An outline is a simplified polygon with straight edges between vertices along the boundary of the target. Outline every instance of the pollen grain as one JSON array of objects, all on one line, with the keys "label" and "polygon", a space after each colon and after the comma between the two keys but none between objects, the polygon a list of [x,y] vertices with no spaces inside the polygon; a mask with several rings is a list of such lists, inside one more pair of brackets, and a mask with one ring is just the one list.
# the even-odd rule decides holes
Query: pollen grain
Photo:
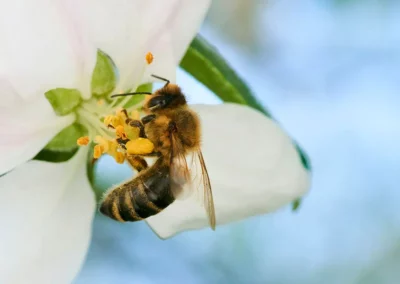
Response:
[{"label": "pollen grain", "polygon": [[145,57],[147,64],[149,64],[149,65],[153,62],[154,58],[153,54],[150,52],[148,52]]},{"label": "pollen grain", "polygon": [[88,145],[89,141],[90,141],[88,136],[84,136],[77,139],[77,145],[81,146],[85,146]]}]

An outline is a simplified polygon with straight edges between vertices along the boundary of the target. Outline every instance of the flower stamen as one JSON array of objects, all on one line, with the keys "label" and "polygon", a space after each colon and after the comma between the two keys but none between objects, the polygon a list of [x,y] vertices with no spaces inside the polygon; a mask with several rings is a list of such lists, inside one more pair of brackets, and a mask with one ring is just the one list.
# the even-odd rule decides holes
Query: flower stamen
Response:
[{"label": "flower stamen", "polygon": [[[113,102],[106,99],[99,99],[93,98],[83,102],[77,112],[79,118],[79,122],[87,127],[89,132],[89,136],[81,137],[76,141],[79,146],[88,145],[91,140],[95,143],[93,150],[93,159],[97,161],[103,154],[107,154],[113,157],[116,162],[122,164],[131,155],[143,155],[152,153],[154,150],[154,145],[148,138],[140,137],[141,129],[140,114],[139,109],[142,105],[142,102],[127,109],[124,107],[130,98],[128,97],[122,99],[117,99]],[[145,57],[147,64],[146,66],[152,63],[154,59],[152,52],[148,52]]]}]

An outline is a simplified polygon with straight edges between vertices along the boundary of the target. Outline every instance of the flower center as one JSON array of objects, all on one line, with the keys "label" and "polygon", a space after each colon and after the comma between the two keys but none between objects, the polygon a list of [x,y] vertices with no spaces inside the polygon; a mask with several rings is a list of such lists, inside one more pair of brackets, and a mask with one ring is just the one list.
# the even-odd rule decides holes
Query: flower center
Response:
[{"label": "flower center", "polygon": [[[129,107],[125,106],[130,102],[131,96],[126,96],[113,99],[97,99],[93,97],[89,100],[82,102],[77,110],[78,122],[86,127],[89,133],[88,136],[78,138],[77,143],[80,146],[85,146],[89,144],[89,141],[93,141],[95,145],[92,158],[97,159],[102,155],[106,153],[114,157],[116,163],[123,163],[129,155],[139,155],[148,154],[153,151],[154,147],[152,142],[146,138],[141,137],[141,129],[143,126],[140,120],[140,110],[142,106],[142,101]],[[153,55],[149,52],[146,56],[147,63],[150,64],[153,60]]]}]

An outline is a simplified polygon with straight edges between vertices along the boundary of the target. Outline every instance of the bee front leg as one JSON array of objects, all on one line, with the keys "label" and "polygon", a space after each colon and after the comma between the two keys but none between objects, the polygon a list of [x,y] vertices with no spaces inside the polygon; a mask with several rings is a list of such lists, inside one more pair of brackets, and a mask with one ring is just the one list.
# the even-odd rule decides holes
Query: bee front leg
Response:
[{"label": "bee front leg", "polygon": [[129,122],[129,126],[136,128],[139,128],[140,132],[139,133],[139,137],[143,138],[147,138],[147,135],[146,137],[144,126],[141,121],[137,120],[132,120]]},{"label": "bee front leg", "polygon": [[154,114],[149,114],[151,115],[144,116],[141,120],[142,124],[144,125],[150,122],[156,118],[156,115]]}]

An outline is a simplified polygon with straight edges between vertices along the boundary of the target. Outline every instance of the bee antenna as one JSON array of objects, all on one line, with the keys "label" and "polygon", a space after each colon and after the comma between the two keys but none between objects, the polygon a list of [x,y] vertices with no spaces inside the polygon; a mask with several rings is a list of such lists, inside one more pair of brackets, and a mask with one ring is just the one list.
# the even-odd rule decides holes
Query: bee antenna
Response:
[{"label": "bee antenna", "polygon": [[143,95],[150,95],[153,93],[149,92],[134,92],[130,93],[118,94],[111,95],[112,99],[114,97],[126,96],[135,95],[145,94]]},{"label": "bee antenna", "polygon": [[155,78],[156,78],[165,82],[167,83],[163,86],[165,87],[171,82],[167,79],[153,74],[150,75]]}]

